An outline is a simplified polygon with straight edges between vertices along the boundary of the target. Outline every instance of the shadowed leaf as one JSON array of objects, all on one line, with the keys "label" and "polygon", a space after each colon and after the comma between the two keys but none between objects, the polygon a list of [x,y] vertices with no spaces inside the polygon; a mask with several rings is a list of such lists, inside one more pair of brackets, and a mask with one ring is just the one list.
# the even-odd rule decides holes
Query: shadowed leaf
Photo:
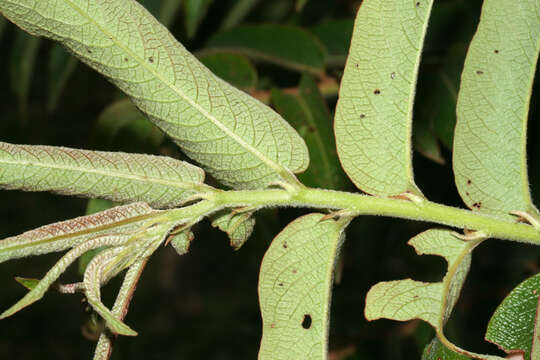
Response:
[{"label": "shadowed leaf", "polygon": [[208,54],[200,56],[199,60],[213,72],[217,76],[240,89],[247,91],[255,89],[257,82],[257,72],[251,61],[242,55],[221,53],[215,54]]},{"label": "shadowed leaf", "polygon": [[52,48],[49,55],[49,87],[47,108],[50,113],[55,111],[60,98],[69,79],[75,70],[79,62],[63,48],[59,44],[55,44]]}]

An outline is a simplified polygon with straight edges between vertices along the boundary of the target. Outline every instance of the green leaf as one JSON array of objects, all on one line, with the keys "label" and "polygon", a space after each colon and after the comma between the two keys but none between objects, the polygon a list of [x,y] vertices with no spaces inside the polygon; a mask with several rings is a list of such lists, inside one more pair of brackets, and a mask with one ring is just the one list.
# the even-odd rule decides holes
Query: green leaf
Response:
[{"label": "green leaf", "polygon": [[181,6],[183,0],[167,0],[162,2],[161,7],[157,19],[164,25],[169,28],[171,25]]},{"label": "green leaf", "polygon": [[413,139],[415,148],[417,151],[426,157],[440,164],[445,164],[445,160],[442,154],[438,139],[434,133],[431,122],[429,118],[422,118],[421,120],[415,122]]},{"label": "green leaf", "polygon": [[228,29],[233,27],[239,24],[261,0],[236,0],[224,20],[221,26],[221,29]]},{"label": "green leaf", "polygon": [[[522,353],[525,360],[534,360],[539,358],[530,355],[533,347],[533,341],[539,341],[534,338],[535,326],[538,328],[538,305],[540,300],[540,273],[524,281],[515,288],[498,307],[491,319],[488,326],[485,338],[499,347],[508,353]],[[535,330],[538,336],[539,328]]]},{"label": "green leaf", "polygon": [[328,188],[343,190],[346,186],[346,179],[338,160],[335,148],[335,142],[332,130],[332,120],[326,103],[319,91],[316,82],[311,76],[304,74],[301,78],[298,95],[287,94],[278,89],[272,89],[271,94],[271,101],[276,109],[303,137],[311,152],[311,162],[306,172],[299,176],[300,180],[306,185],[311,187]]},{"label": "green leaf", "polygon": [[184,19],[188,36],[191,40],[195,36],[199,25],[203,19],[209,7],[213,0],[183,0],[184,8]]},{"label": "green leaf", "polygon": [[346,61],[349,51],[354,25],[354,19],[341,19],[339,20],[332,20],[326,21],[317,25],[311,29],[311,32],[318,37],[318,38],[326,48],[328,53],[327,60],[327,64],[330,66],[343,67]]},{"label": "green leaf", "polygon": [[123,244],[128,240],[128,236],[117,235],[113,236],[104,236],[91,239],[86,241],[75,247],[64,255],[47,273],[43,279],[35,286],[19,301],[0,315],[0,320],[12,315],[24,308],[41,299],[50,286],[58,279],[60,275],[66,271],[67,267],[73,263],[76,259],[87,251],[103,246],[118,246]]},{"label": "green leaf", "polygon": [[192,231],[188,229],[181,232],[177,234],[169,235],[171,236],[170,241],[172,247],[174,248],[178,255],[182,255],[186,254],[189,250],[190,245],[194,238],[194,235]]},{"label": "green leaf", "polygon": [[75,70],[78,63],[77,59],[70,55],[63,47],[56,43],[52,48],[49,57],[49,85],[48,102],[47,107],[49,112],[54,112],[56,108],[61,95],[69,79]]},{"label": "green leaf", "polygon": [[26,120],[28,105],[28,99],[30,87],[34,72],[35,65],[41,40],[31,36],[21,31],[17,31],[15,41],[10,56],[10,81],[11,89],[17,97],[20,115],[22,120]]},{"label": "green leaf", "polygon": [[392,1],[365,0],[357,13],[350,52],[341,85],[335,120],[335,130],[338,153],[345,171],[358,188],[370,194],[382,196],[390,196],[408,192],[419,194],[413,178],[411,151],[412,114],[417,75],[423,43],[433,0],[416,1],[404,0]]},{"label": "green leaf", "polygon": [[230,237],[230,244],[235,250],[239,250],[248,239],[252,233],[255,225],[255,219],[252,217],[253,213],[249,211],[237,213],[226,211],[222,211],[213,216],[212,226],[216,227],[225,232]]},{"label": "green leaf", "polygon": [[143,111],[181,147],[186,154],[206,167],[213,176],[227,185],[239,188],[260,188],[279,180],[296,181],[291,172],[301,172],[308,166],[309,158],[305,143],[285,121],[269,108],[248,95],[217,78],[180,44],[139,4],[132,0],[110,0],[105,3],[86,0],[42,0],[37,7],[32,0],[3,0],[0,4],[0,12],[18,25],[33,34],[47,36],[63,43],[84,62],[103,74],[130,96],[139,109]]},{"label": "green leaf", "polygon": [[39,283],[40,281],[39,279],[29,278],[19,277],[15,277],[15,279],[16,281],[27,289],[29,290],[33,290]]},{"label": "green leaf", "polygon": [[263,334],[259,355],[259,360],[300,359],[326,359],[327,355],[330,302],[335,261],[344,238],[343,233],[346,222],[328,219],[322,214],[309,214],[295,220],[274,238],[262,261],[259,280],[259,298],[263,322]]},{"label": "green leaf", "polygon": [[154,210],[144,203],[135,203],[128,205],[120,206],[95,214],[76,218],[43,226],[19,235],[0,240],[0,263],[12,259],[61,251],[75,246],[91,239],[102,236],[114,228],[116,232],[130,233],[152,218],[160,215],[161,211]]},{"label": "green leaf", "polygon": [[526,156],[526,141],[528,110],[540,44],[540,3],[534,0],[510,1],[486,0],[483,5],[479,26],[469,48],[463,71],[457,107],[457,122],[454,141],[454,170],[457,187],[462,198],[469,208],[510,220],[514,218],[508,214],[517,211],[527,213],[540,223],[540,214],[531,201],[528,182]]},{"label": "green leaf", "polygon": [[203,189],[204,171],[190,164],[167,157],[149,155],[91,151],[80,150],[60,147],[17,145],[0,142],[0,188],[19,189],[30,191],[52,191],[62,194],[77,195],[102,198],[120,202],[144,201],[155,207],[172,207],[177,206]]},{"label": "green leaf", "polygon": [[124,249],[120,248],[113,248],[101,252],[89,263],[84,275],[85,294],[88,302],[92,307],[106,322],[108,328],[114,333],[127,336],[135,336],[138,334],[115,316],[101,301],[101,295],[100,288],[103,283],[103,272],[110,263],[116,260],[116,256]]},{"label": "green leaf", "polygon": [[264,24],[260,25],[241,25],[232,29],[220,32],[213,36],[208,42],[206,52],[230,52],[242,54],[257,60],[268,61],[297,71],[306,71],[316,74],[321,74],[324,70],[326,54],[322,45],[316,37],[301,28],[289,25],[275,24]]},{"label": "green leaf", "polygon": [[461,354],[456,353],[450,350],[443,345],[436,336],[425,348],[421,360],[466,360],[470,358]]},{"label": "green leaf", "polygon": [[218,53],[214,54],[208,54],[200,56],[199,60],[217,76],[240,89],[246,91],[254,90],[256,86],[258,76],[255,68],[249,59],[241,55],[222,53]]},{"label": "green leaf", "polygon": [[484,238],[463,240],[457,238],[455,233],[448,230],[436,229],[430,229],[409,240],[409,244],[414,247],[418,254],[438,255],[444,257],[448,264],[448,270],[441,282],[431,283],[416,281],[409,279],[378,283],[370,289],[366,297],[365,316],[368,321],[385,318],[401,321],[416,319],[424,320],[434,327],[438,337],[453,347],[451,350],[480,359],[488,360],[502,359],[496,356],[476,354],[462,349],[448,341],[444,336],[443,329],[457,301],[470,266],[472,250],[485,239]]},{"label": "green leaf", "polygon": [[94,143],[104,146],[109,146],[115,142],[120,132],[125,131],[129,132],[129,143],[136,145],[135,148],[140,148],[142,144],[150,144],[150,148],[156,148],[164,141],[164,134],[151,123],[148,119],[130,100],[126,98],[112,103],[100,114],[96,123],[94,138]]}]

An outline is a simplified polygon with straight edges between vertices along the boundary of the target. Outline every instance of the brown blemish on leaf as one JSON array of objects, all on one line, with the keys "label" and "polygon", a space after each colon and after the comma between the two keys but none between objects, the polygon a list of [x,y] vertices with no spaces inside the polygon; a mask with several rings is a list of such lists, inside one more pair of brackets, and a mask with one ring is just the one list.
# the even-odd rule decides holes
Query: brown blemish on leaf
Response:
[{"label": "brown blemish on leaf", "polygon": [[375,89],[373,93],[376,95],[379,95],[381,93],[380,89]]},{"label": "brown blemish on leaf", "polygon": [[499,54],[499,50],[497,49],[496,48],[493,52],[496,54]]},{"label": "brown blemish on leaf", "polygon": [[477,70],[476,73],[477,75],[481,75],[485,73],[481,70]]},{"label": "brown blemish on leaf", "polygon": [[294,274],[298,273],[297,272],[297,269],[293,269],[292,272]]},{"label": "brown blemish on leaf", "polygon": [[474,208],[480,209],[482,205],[482,204],[481,202],[477,202],[472,205]]},{"label": "brown blemish on leaf", "polygon": [[416,7],[420,7],[421,2],[420,4],[420,2],[416,2],[415,6],[416,4]]},{"label": "brown blemish on leaf", "polygon": [[276,324],[275,323],[271,323],[270,327],[273,328],[277,327],[276,326]]},{"label": "brown blemish on leaf", "polygon": [[282,244],[283,248],[287,249],[285,248],[288,248],[288,246],[286,242],[283,242],[283,246]]},{"label": "brown blemish on leaf", "polygon": [[466,195],[469,196],[471,194],[468,192],[466,192]]},{"label": "brown blemish on leaf", "polygon": [[283,286],[283,283],[279,283],[278,286],[281,286],[279,287]]},{"label": "brown blemish on leaf", "polygon": [[310,315],[309,314],[305,314],[303,318],[302,324],[301,324],[303,328],[307,330],[310,329],[312,323],[312,319]]},{"label": "brown blemish on leaf", "polygon": [[365,118],[365,114],[360,114],[360,118],[362,119]]},{"label": "brown blemish on leaf", "polygon": [[469,178],[467,181],[467,185],[471,185],[472,183],[472,182]]},{"label": "brown blemish on leaf", "polygon": [[395,71],[394,73],[393,71],[390,75],[390,76],[392,80],[395,79],[396,75]]},{"label": "brown blemish on leaf", "polygon": [[149,62],[152,63],[154,62],[154,60],[153,56],[150,56],[148,59]]}]

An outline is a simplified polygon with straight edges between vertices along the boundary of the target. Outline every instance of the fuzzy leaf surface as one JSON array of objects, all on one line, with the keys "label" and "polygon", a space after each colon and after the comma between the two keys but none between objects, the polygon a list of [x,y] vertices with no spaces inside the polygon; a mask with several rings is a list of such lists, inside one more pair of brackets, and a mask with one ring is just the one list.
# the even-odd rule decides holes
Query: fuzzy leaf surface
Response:
[{"label": "fuzzy leaf surface", "polygon": [[19,235],[0,240],[0,263],[12,259],[61,251],[75,246],[87,240],[101,236],[108,232],[113,228],[115,233],[130,233],[139,228],[151,218],[159,215],[161,211],[154,210],[145,203],[136,203],[128,205],[119,206],[99,213],[72,219],[43,226]]},{"label": "fuzzy leaf surface", "polygon": [[522,353],[525,360],[532,360],[537,359],[531,355],[535,330],[535,326],[539,319],[537,309],[540,298],[540,274],[538,274],[524,281],[515,288],[511,292],[499,306],[490,320],[486,334],[486,340],[496,344],[508,353]]},{"label": "fuzzy leaf surface", "polygon": [[20,189],[30,191],[51,191],[62,194],[104,198],[119,202],[145,201],[155,207],[171,207],[179,205],[187,198],[195,194],[203,187],[204,173],[201,169],[188,163],[176,160],[168,157],[112,152],[87,151],[61,147],[17,145],[0,142],[0,187],[7,189]]},{"label": "fuzzy leaf surface", "polygon": [[526,157],[526,141],[528,110],[540,44],[540,0],[507,1],[485,0],[483,6],[479,26],[469,48],[463,71],[457,106],[457,121],[454,140],[454,170],[457,187],[462,198],[469,208],[511,220],[510,211],[528,212],[540,220],[539,212],[532,203],[529,188]]},{"label": "fuzzy leaf surface", "polygon": [[328,333],[331,294],[335,261],[343,240],[343,229],[346,224],[329,219],[325,220],[323,214],[311,214],[296,219],[275,237],[264,257],[261,267],[259,281],[259,299],[263,321],[263,335],[259,352],[259,360],[299,359],[327,359]]},{"label": "fuzzy leaf surface", "polygon": [[138,107],[144,112],[181,147],[186,154],[203,165],[211,173],[226,185],[239,188],[261,188],[276,180],[294,180],[291,172],[301,172],[307,167],[309,160],[307,149],[302,139],[277,113],[253,98],[219,79],[206,68],[177,41],[166,28],[157,22],[142,5],[133,0],[90,1],[86,0],[0,0],[0,12],[16,24],[32,34],[44,36],[59,41],[84,62],[105,76],[127,94]]},{"label": "fuzzy leaf surface", "polygon": [[370,194],[382,196],[389,196],[407,192],[419,194],[413,178],[411,151],[412,113],[417,75],[424,38],[433,1],[429,0],[418,2],[407,0],[389,1],[365,0],[360,7],[355,22],[350,51],[341,85],[334,126],[339,157],[345,171],[358,188]]},{"label": "fuzzy leaf surface", "polygon": [[230,240],[230,245],[236,250],[240,249],[248,239],[252,233],[255,225],[255,220],[252,216],[254,212],[247,212],[235,214],[227,211],[222,211],[215,214],[211,225],[218,228],[227,234]]}]

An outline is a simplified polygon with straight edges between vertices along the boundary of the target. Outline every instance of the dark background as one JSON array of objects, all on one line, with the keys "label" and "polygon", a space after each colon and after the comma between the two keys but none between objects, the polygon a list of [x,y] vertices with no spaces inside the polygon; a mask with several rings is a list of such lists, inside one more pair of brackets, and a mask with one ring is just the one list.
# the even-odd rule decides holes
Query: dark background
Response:
[{"label": "dark background", "polygon": [[[255,233],[240,251],[232,251],[225,235],[214,229],[205,221],[195,227],[196,238],[188,255],[179,258],[170,246],[157,251],[144,272],[126,320],[140,335],[135,338],[120,338],[114,351],[112,359],[255,359],[261,334],[257,295],[258,268],[263,254],[274,236],[288,223],[307,211],[300,209],[270,209],[258,212]],[[439,281],[445,273],[446,265],[442,258],[417,255],[405,242],[431,225],[425,223],[386,218],[364,216],[356,219],[349,228],[343,251],[344,261],[343,281],[334,289],[330,335],[330,348],[333,359],[417,359],[434,334],[429,325],[416,321],[404,323],[382,320],[369,323],[363,317],[364,298],[370,287],[380,281],[408,278],[425,281]],[[13,92],[13,60],[18,29],[9,24],[1,38],[0,77],[0,142],[58,145],[89,149],[149,152],[182,157],[172,143],[166,140],[157,147],[135,141],[126,128],[108,145],[95,141],[96,120],[101,112],[120,96],[114,87],[98,74],[80,64],[69,79],[55,111],[48,111],[48,56],[52,43],[43,40],[36,56],[27,99],[21,112],[21,99]],[[496,347],[483,341],[483,335],[491,314],[509,291],[527,277],[539,271],[540,253],[536,247],[489,239],[474,252],[471,271],[447,329],[448,336],[463,347],[473,351],[497,353]],[[51,291],[39,302],[0,323],[0,359],[90,359],[95,345],[88,324],[90,317],[81,295],[61,295]],[[453,128],[454,112],[438,113],[436,120],[430,114],[454,105],[438,92],[441,87],[440,73],[447,74],[453,83],[458,83],[464,52],[474,32],[480,12],[481,0],[440,0],[435,2],[421,68],[414,120],[429,122],[437,139],[452,144],[443,130]],[[84,214],[88,200],[43,193],[26,193],[18,191],[0,191],[0,239],[49,223]],[[260,1],[243,21],[247,23],[274,23],[291,24],[307,29],[323,21],[352,18],[360,1],[333,1],[311,0],[301,12],[295,11],[292,0]],[[414,164],[417,183],[429,200],[464,208],[455,188],[451,166],[451,148],[441,144],[441,156],[447,162],[442,165],[414,152]],[[41,278],[60,256],[54,254],[0,264],[0,308],[4,309],[23,296],[25,290],[13,280],[14,276]],[[216,1],[209,8],[194,39],[187,38],[181,11],[171,25],[172,31],[191,52],[203,49],[207,40],[218,30],[233,1]],[[259,77],[258,90],[297,86],[301,74],[276,65],[256,62]],[[529,132],[529,164],[533,199],[540,199],[540,146],[534,135],[538,133],[540,125],[536,119],[538,99],[533,96]],[[116,279],[104,288],[104,302],[110,305],[120,282]],[[326,73],[340,80],[342,65],[327,67]],[[75,265],[63,277],[64,281],[77,280],[77,269]],[[327,96],[331,112],[335,108],[336,96]],[[345,190],[355,191],[351,185]]]}]

